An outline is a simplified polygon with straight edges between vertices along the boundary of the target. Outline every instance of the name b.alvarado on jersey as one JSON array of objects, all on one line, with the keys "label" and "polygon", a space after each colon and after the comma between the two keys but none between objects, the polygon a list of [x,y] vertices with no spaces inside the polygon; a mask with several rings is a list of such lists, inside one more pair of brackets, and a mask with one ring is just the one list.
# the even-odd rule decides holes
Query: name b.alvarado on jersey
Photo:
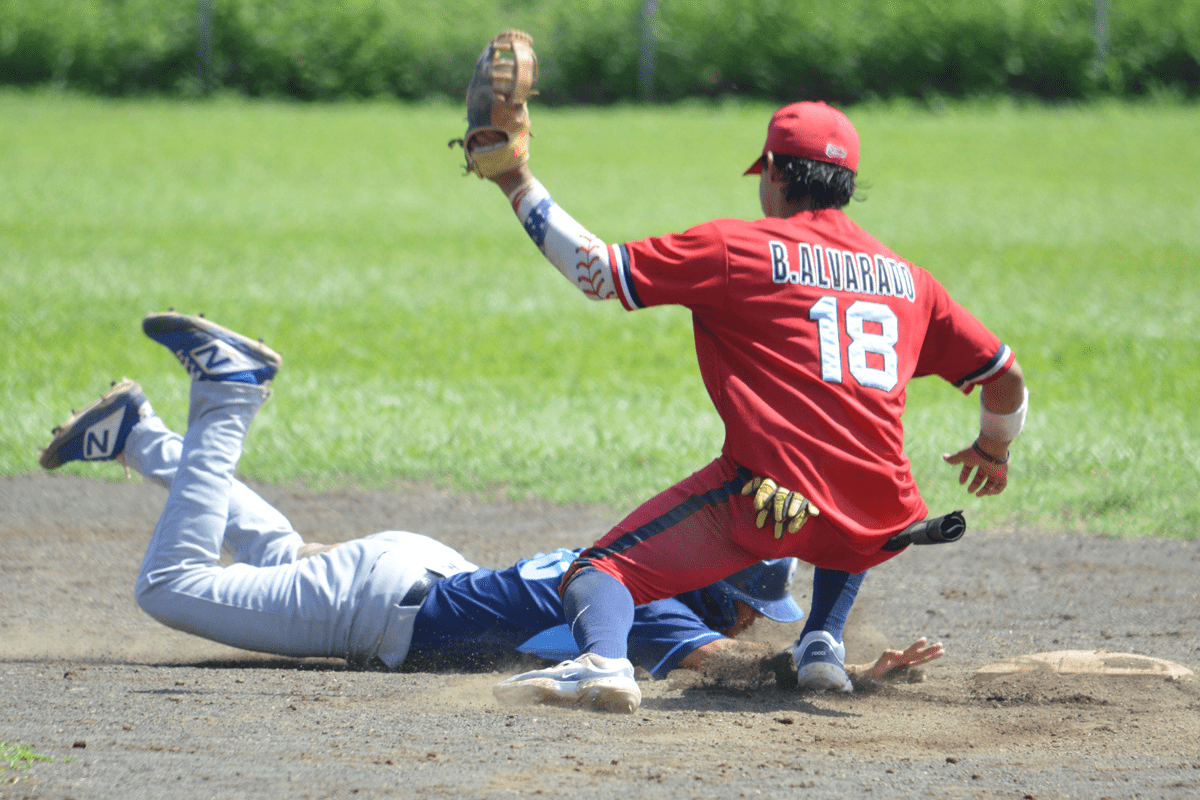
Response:
[{"label": "name b.alvarado on jersey", "polygon": [[770,240],[768,244],[773,284],[797,284],[835,290],[894,297],[915,301],[915,289],[911,270],[906,263],[884,255],[829,248],[805,242],[792,243],[790,247],[782,241]]}]

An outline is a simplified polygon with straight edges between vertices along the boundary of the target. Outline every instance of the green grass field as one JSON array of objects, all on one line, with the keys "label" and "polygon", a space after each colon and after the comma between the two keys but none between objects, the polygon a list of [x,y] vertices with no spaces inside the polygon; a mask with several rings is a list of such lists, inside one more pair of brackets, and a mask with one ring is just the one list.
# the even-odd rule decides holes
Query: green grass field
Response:
[{"label": "green grass field", "polygon": [[[697,374],[688,313],[671,307],[628,314],[615,303],[589,303],[536,253],[495,186],[462,175],[460,151],[445,147],[465,127],[460,106],[375,103],[326,106],[221,99],[212,102],[120,101],[0,92],[0,367],[0,475],[30,474],[51,427],[123,375],[138,379],[168,424],[185,425],[187,380],[175,360],[139,332],[142,314],[171,307],[207,316],[265,340],[286,356],[274,394],[253,428],[240,470],[256,480],[380,488],[404,480],[627,508],[706,463],[717,454],[723,434]],[[965,506],[974,526],[1031,526],[1195,538],[1200,527],[1200,433],[1190,414],[1200,402],[1200,205],[1194,179],[1200,172],[1200,108],[1175,104],[1054,109],[995,103],[931,111],[898,105],[848,108],[864,141],[860,177],[867,200],[850,206],[851,215],[902,254],[927,268],[1018,352],[1032,390],[1030,421],[1014,452],[1010,489],[999,498],[969,499],[939,455],[970,442],[978,427],[978,405],[934,378],[913,382],[906,417],[907,449],[925,496],[935,513]],[[761,147],[769,106],[696,104],[662,108],[534,109],[533,167],[563,206],[600,237],[615,242],[678,229],[715,216],[758,216],[757,183],[740,175]],[[72,465],[61,471],[118,480],[115,465]]]}]

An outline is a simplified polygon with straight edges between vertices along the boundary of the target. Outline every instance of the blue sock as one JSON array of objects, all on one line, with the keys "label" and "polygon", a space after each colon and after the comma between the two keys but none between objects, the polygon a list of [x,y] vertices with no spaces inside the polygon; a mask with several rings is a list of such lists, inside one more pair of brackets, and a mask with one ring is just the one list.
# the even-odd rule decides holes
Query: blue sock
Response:
[{"label": "blue sock", "polygon": [[627,658],[628,637],[634,620],[634,604],[631,594],[619,580],[608,574],[595,569],[585,569],[572,578],[563,591],[563,603],[564,615],[581,653],[591,653],[608,658]]},{"label": "blue sock", "polygon": [[823,630],[831,634],[837,642],[842,642],[844,629],[849,614],[866,573],[853,574],[842,571],[819,568],[815,568],[811,606],[800,638],[812,631]]}]

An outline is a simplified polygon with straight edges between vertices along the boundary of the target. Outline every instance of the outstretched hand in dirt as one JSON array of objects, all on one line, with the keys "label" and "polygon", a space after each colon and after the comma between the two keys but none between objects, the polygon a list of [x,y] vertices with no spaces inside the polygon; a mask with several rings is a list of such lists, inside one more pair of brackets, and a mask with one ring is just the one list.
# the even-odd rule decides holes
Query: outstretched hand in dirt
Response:
[{"label": "outstretched hand in dirt", "polygon": [[923,636],[903,651],[888,649],[871,665],[846,665],[847,672],[854,678],[865,678],[873,680],[907,680],[911,682],[921,682],[927,678],[923,673],[915,672],[912,668],[928,663],[945,655],[943,644],[939,642],[929,645]]}]

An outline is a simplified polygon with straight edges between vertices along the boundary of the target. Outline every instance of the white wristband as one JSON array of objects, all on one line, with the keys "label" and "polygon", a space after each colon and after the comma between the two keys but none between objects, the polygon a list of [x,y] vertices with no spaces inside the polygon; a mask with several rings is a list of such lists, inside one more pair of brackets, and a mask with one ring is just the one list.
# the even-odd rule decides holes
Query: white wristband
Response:
[{"label": "white wristband", "polygon": [[988,410],[984,404],[982,391],[980,397],[980,428],[983,435],[995,440],[1011,442],[1017,438],[1023,428],[1027,413],[1029,392],[1025,387],[1023,401],[1019,408],[1009,414],[997,414]]}]

